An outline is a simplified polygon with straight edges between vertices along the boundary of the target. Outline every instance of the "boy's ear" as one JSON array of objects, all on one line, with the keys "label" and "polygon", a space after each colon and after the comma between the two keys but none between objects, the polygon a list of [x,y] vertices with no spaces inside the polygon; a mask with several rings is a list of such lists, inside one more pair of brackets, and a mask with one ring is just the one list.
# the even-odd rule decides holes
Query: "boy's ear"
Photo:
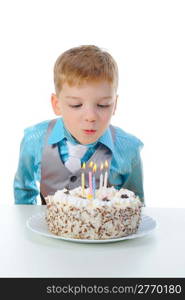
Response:
[{"label": "boy's ear", "polygon": [[114,105],[113,115],[115,115],[115,113],[117,106],[118,95],[116,95],[115,106]]},{"label": "boy's ear", "polygon": [[56,115],[60,115],[61,117],[61,110],[59,100],[56,94],[53,93],[51,96],[51,102],[53,110]]}]

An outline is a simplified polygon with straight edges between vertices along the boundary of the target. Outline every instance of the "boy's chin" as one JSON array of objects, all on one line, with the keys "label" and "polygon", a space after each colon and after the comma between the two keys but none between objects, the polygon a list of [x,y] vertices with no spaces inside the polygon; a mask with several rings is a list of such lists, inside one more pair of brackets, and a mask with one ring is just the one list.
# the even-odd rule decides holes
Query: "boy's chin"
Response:
[{"label": "boy's chin", "polygon": [[95,143],[98,139],[100,137],[95,136],[97,137],[93,136],[95,137],[88,136],[87,137],[83,138],[85,137],[81,138],[78,139],[78,140],[80,144],[85,144],[83,145],[88,144]]}]

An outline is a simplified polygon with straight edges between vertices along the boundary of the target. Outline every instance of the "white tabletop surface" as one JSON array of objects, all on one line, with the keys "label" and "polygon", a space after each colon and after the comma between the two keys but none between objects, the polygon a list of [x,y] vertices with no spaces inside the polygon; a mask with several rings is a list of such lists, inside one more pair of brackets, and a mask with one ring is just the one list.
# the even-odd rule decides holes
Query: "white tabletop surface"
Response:
[{"label": "white tabletop surface", "polygon": [[177,208],[143,208],[144,214],[152,217],[158,222],[158,226],[151,234],[131,240],[125,240],[120,242],[101,244],[86,244],[70,242],[46,237],[40,235],[33,232],[26,227],[26,221],[32,215],[44,210],[46,206],[34,205],[14,205],[10,206],[0,206],[0,277],[104,277],[185,277],[185,209]]}]

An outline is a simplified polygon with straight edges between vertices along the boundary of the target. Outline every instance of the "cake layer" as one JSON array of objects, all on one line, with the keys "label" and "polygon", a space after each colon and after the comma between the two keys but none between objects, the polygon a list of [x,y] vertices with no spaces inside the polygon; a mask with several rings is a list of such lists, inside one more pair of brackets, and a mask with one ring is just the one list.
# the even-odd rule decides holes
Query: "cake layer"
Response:
[{"label": "cake layer", "polygon": [[80,187],[70,191],[64,190],[56,192],[54,196],[49,196],[46,198],[47,204],[47,211],[46,220],[50,231],[55,234],[69,238],[84,239],[105,239],[122,237],[136,232],[140,223],[141,215],[141,203],[138,197],[136,197],[134,193],[125,189],[117,190],[112,187],[96,191],[96,199],[87,199],[89,192],[88,188],[83,195],[82,190]]}]

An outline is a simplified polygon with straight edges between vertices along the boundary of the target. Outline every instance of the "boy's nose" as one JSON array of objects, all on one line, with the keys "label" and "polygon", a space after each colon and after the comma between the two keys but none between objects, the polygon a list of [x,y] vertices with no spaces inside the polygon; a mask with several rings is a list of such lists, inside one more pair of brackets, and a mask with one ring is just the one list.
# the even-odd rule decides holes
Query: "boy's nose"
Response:
[{"label": "boy's nose", "polygon": [[85,120],[90,122],[94,122],[96,119],[96,115],[97,115],[95,111],[96,110],[90,109],[89,109],[85,111]]}]

